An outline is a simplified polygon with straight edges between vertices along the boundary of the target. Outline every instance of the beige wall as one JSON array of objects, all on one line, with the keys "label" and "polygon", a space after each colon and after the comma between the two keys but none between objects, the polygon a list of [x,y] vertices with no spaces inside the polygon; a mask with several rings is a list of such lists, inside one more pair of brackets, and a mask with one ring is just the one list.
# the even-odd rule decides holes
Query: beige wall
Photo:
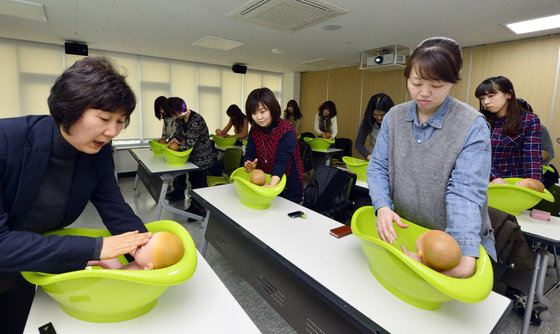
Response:
[{"label": "beige wall", "polygon": [[[560,87],[554,92],[555,82],[560,86],[558,70],[560,63],[559,53],[560,37],[547,37],[524,41],[463,49],[462,81],[455,85],[451,92],[452,96],[473,106],[478,109],[478,102],[473,93],[481,81],[491,76],[502,75],[513,81],[517,96],[528,101],[545,126],[549,129],[555,148],[556,156],[552,163],[560,167],[560,144],[556,140],[560,135]],[[378,72],[360,71],[356,65],[342,68],[303,73],[301,79],[301,97],[304,116],[303,131],[311,131],[313,127],[313,117],[319,105],[329,98],[336,103],[338,114],[339,137],[355,139],[363,113],[371,96],[382,92],[388,94],[396,104],[407,101],[406,82],[402,70]]]}]

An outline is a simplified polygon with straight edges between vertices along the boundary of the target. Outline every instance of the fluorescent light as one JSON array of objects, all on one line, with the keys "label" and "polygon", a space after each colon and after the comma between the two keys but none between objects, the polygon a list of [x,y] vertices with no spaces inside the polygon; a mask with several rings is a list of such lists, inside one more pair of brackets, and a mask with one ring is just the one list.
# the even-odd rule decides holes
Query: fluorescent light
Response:
[{"label": "fluorescent light", "polygon": [[13,0],[15,1],[0,0],[0,15],[8,16],[46,22],[47,20],[42,3],[41,4],[25,1]]},{"label": "fluorescent light", "polygon": [[521,34],[533,32],[538,31],[560,28],[560,14],[551,16],[534,19],[519,22],[515,23],[506,24],[506,26],[516,34]]}]

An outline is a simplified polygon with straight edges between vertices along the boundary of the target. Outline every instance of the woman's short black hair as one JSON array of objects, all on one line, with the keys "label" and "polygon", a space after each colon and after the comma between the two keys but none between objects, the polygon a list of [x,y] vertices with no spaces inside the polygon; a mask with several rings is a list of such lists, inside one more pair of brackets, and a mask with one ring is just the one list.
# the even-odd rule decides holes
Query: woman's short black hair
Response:
[{"label": "woman's short black hair", "polygon": [[281,113],[281,107],[274,94],[269,88],[264,87],[253,90],[248,96],[246,102],[246,106],[245,110],[247,118],[251,125],[256,124],[251,115],[258,110],[258,104],[260,103],[268,108],[271,114],[272,122],[274,122],[280,119]]},{"label": "woman's short black hair", "polygon": [[364,129],[366,133],[370,133],[373,129],[373,125],[375,121],[373,117],[373,111],[376,110],[387,112],[394,106],[393,100],[387,95],[383,93],[378,93],[380,94],[373,95],[370,99],[366,108],[363,119]]},{"label": "woman's short black hair", "polygon": [[71,126],[78,121],[87,108],[92,108],[114,113],[123,113],[125,117],[125,128],[130,123],[130,114],[135,110],[136,102],[135,94],[126,82],[125,76],[119,73],[110,59],[103,57],[87,57],[77,61],[57,78],[51,89],[48,99],[48,105],[52,116],[56,123],[62,125],[64,131],[68,133]]},{"label": "woman's short black hair", "polygon": [[322,111],[326,109],[329,111],[329,116],[327,116],[329,119],[332,118],[337,115],[337,111],[336,108],[335,103],[329,100],[327,100],[319,106],[318,111],[319,109],[319,114],[320,118],[324,118]]},{"label": "woman's short black hair", "polygon": [[187,111],[187,107],[185,101],[182,99],[178,97],[171,97],[167,99],[167,103],[164,109],[165,114],[170,117],[175,117],[179,116],[186,111]]},{"label": "woman's short black hair", "polygon": [[410,57],[405,69],[404,74],[407,79],[410,77],[411,70],[416,66],[420,78],[427,80],[431,80],[447,82],[455,84],[461,80],[460,72],[462,67],[462,54],[460,46],[457,42],[449,38],[443,37],[433,37],[425,40],[417,46]]},{"label": "woman's short black hair", "polygon": [[154,100],[154,107],[155,117],[159,120],[166,115],[161,113],[160,109],[162,109],[165,113],[165,110],[167,105],[167,101],[168,99],[164,96],[160,96]]}]

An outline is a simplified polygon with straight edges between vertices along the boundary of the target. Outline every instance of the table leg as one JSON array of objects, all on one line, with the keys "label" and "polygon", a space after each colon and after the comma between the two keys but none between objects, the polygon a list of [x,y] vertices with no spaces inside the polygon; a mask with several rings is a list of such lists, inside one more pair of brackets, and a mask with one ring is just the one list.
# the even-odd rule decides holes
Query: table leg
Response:
[{"label": "table leg", "polygon": [[553,254],[555,261],[554,260],[557,277],[557,281],[556,284],[547,291],[544,295],[545,296],[546,296],[555,289],[559,287],[560,287],[560,264],[558,260],[558,255],[557,248],[555,247],[553,247]]},{"label": "table leg", "polygon": [[165,197],[170,183],[173,179],[172,177],[170,178],[164,178],[162,177],[163,182],[160,193],[155,216],[154,220],[156,221],[160,219],[162,209],[165,203]]},{"label": "table leg", "polygon": [[139,176],[137,172],[135,178],[133,188],[136,192],[138,186],[139,180]]},{"label": "table leg", "polygon": [[530,323],[530,319],[533,307],[535,295],[535,290],[538,276],[541,269],[541,259],[540,244],[537,244],[536,250],[535,263],[535,267],[533,272],[529,291],[526,302],[525,309],[521,333],[524,334],[528,333],[528,328]]}]

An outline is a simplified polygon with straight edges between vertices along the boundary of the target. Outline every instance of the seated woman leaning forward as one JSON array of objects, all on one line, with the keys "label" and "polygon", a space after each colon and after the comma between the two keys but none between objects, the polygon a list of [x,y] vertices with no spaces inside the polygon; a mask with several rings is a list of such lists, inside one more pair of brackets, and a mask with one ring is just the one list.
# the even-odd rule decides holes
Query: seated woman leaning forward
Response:
[{"label": "seated woman leaning forward", "polygon": [[535,114],[519,108],[512,82],[508,78],[501,76],[487,78],[477,87],[475,94],[480,103],[480,112],[485,115],[487,120],[491,127],[492,165],[490,180],[492,184],[508,184],[503,178],[530,178],[541,181],[542,177],[541,140],[541,127],[539,117]]},{"label": "seated woman leaning forward", "polygon": [[155,233],[147,244],[139,247],[129,254],[134,257],[134,261],[124,265],[116,258],[99,261],[89,261],[87,266],[99,266],[105,269],[141,270],[150,270],[168,267],[178,262],[183,257],[184,248],[180,238],[169,232],[163,231]]},{"label": "seated woman leaning forward", "polygon": [[449,96],[450,89],[460,80],[462,58],[460,46],[453,40],[441,37],[426,39],[414,50],[404,72],[412,101],[395,106],[384,117],[367,171],[367,178],[370,194],[377,218],[376,229],[381,239],[391,244],[398,236],[393,226],[393,221],[401,228],[409,227],[401,221],[400,216],[412,222],[430,229],[443,230],[453,237],[459,245],[462,253],[460,263],[452,269],[443,271],[448,276],[463,278],[472,276],[475,270],[475,260],[479,255],[480,244],[492,258],[496,259],[493,235],[487,209],[487,190],[490,171],[490,130],[484,118],[477,110]]}]

